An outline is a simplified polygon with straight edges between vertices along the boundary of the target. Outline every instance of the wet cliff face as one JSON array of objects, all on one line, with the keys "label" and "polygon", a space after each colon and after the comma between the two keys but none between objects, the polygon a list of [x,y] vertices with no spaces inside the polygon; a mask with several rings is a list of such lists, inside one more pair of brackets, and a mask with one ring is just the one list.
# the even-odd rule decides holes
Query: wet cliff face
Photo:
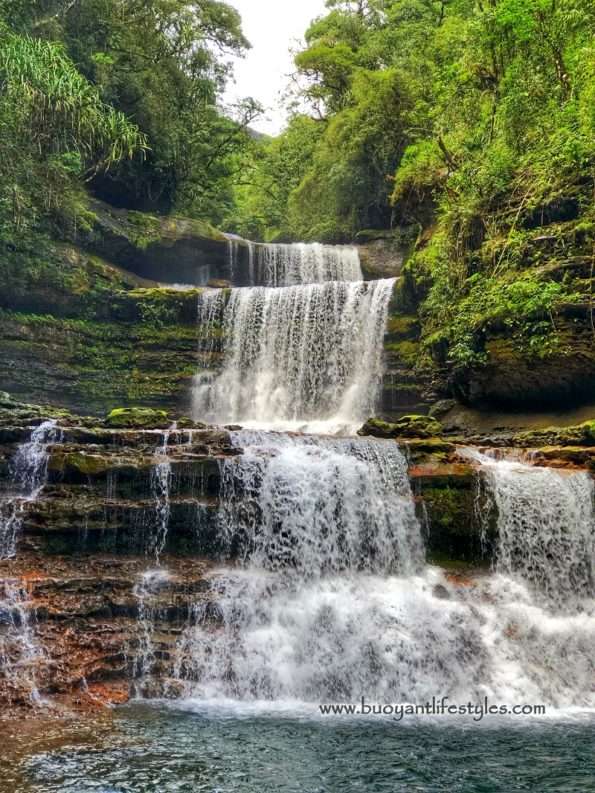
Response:
[{"label": "wet cliff face", "polygon": [[[60,244],[37,236],[0,252],[0,273],[8,287],[0,296],[0,366],[4,372],[2,387],[26,401],[45,401],[81,412],[101,414],[121,404],[141,404],[190,412],[192,379],[199,366],[209,370],[219,369],[222,355],[221,343],[206,340],[198,321],[198,298],[201,287],[182,290],[161,283],[211,283],[218,286],[247,283],[260,254],[242,240],[229,240],[203,224],[182,219],[163,219],[113,209],[97,204],[94,225],[81,233],[76,245]],[[493,323],[476,334],[479,362],[461,367],[452,360],[448,346],[427,342],[424,329],[428,318],[418,316],[419,300],[407,274],[397,282],[391,304],[384,346],[384,380],[377,412],[389,421],[411,412],[426,413],[436,401],[448,398],[483,410],[502,411],[501,426],[514,424],[514,412],[564,411],[589,402],[595,381],[593,332],[589,305],[568,305],[556,320],[557,346],[528,351],[509,327]],[[394,235],[389,239],[371,239],[358,246],[365,278],[398,275],[407,249]]]},{"label": "wet cliff face", "polygon": [[[113,411],[106,420],[86,419],[61,411],[16,403],[3,395],[0,405],[0,501],[3,533],[16,518],[14,557],[0,561],[0,653],[4,659],[0,676],[0,701],[9,706],[7,714],[48,696],[53,702],[86,708],[109,702],[123,702],[133,693],[174,696],[180,692],[181,635],[198,617],[216,633],[220,616],[218,603],[221,593],[208,576],[214,565],[233,564],[236,550],[219,523],[224,463],[242,454],[242,449],[231,445],[228,431],[196,424],[179,416],[176,427],[162,411],[125,409]],[[428,446],[430,455],[417,448],[415,460],[425,460],[427,468],[418,468],[419,482],[431,483],[434,494],[438,489],[436,447]],[[471,494],[471,473],[467,467],[467,477],[443,475],[442,481],[463,482]],[[476,558],[470,543],[457,546],[461,558]],[[435,518],[436,548],[449,546],[438,530],[441,518]],[[441,509],[431,506],[433,516]]]},{"label": "wet cliff face", "polygon": [[122,404],[140,403],[171,408],[188,406],[191,379],[195,371],[200,338],[196,323],[197,292],[161,289],[77,248],[44,241],[44,247],[40,248],[36,245],[4,253],[0,263],[3,279],[11,286],[0,295],[0,367],[3,372],[2,387],[26,401],[51,403],[86,413],[103,413]]},{"label": "wet cliff face", "polygon": [[230,279],[229,265],[228,240],[222,233],[206,222],[184,218],[154,216],[144,213],[116,209],[106,204],[96,201],[91,203],[94,219],[91,228],[81,235],[80,242],[84,248],[142,278],[166,284],[182,284],[194,286],[206,285],[210,280]]},{"label": "wet cliff face", "polygon": [[[209,596],[204,572],[220,552],[216,522],[220,461],[238,452],[230,446],[228,432],[180,420],[180,429],[168,431],[169,423],[158,411],[117,410],[105,421],[77,418],[68,413],[15,403],[3,397],[0,412],[0,529],[6,556],[0,563],[0,702],[13,707],[29,706],[45,696],[85,706],[127,699],[136,673],[134,665],[142,654],[143,614],[150,610],[153,628],[160,631],[150,674],[167,678],[167,647],[190,617],[194,606]],[[143,575],[159,563],[162,569],[171,565],[171,577],[154,591],[143,593]],[[6,534],[15,534],[12,552]]]},{"label": "wet cliff face", "polygon": [[[199,323],[198,304],[201,288],[175,289],[135,274],[141,272],[164,281],[194,283],[193,277],[182,271],[188,266],[196,275],[207,259],[216,286],[228,285],[233,265],[235,284],[248,277],[249,251],[244,241],[231,242],[215,232],[209,237],[189,221],[158,219],[99,207],[95,228],[82,234],[76,245],[59,244],[39,237],[22,241],[20,247],[1,252],[0,271],[9,288],[0,295],[0,367],[4,373],[2,387],[24,401],[43,402],[67,407],[75,411],[102,415],[118,405],[138,404],[190,412],[192,380],[198,369],[218,370],[222,355],[221,343],[204,335],[210,330]],[[412,369],[414,347],[409,324],[402,333],[393,328],[387,337],[386,358],[387,365],[383,401],[388,416],[418,407],[423,386],[417,385]],[[195,258],[190,262],[178,248],[179,239]]]}]

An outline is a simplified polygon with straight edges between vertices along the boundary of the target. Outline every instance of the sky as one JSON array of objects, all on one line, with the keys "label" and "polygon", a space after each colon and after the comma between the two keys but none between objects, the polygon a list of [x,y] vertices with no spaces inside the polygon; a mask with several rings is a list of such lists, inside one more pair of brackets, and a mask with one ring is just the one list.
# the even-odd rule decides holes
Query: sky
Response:
[{"label": "sky", "polygon": [[243,31],[253,46],[244,59],[235,59],[235,84],[230,83],[224,98],[230,103],[239,98],[251,96],[268,109],[265,117],[252,125],[256,130],[270,134],[277,134],[284,127],[285,112],[280,103],[280,95],[286,88],[289,81],[287,76],[294,70],[289,49],[303,39],[303,35],[312,20],[325,11],[324,0],[226,0],[237,9],[243,18]]}]

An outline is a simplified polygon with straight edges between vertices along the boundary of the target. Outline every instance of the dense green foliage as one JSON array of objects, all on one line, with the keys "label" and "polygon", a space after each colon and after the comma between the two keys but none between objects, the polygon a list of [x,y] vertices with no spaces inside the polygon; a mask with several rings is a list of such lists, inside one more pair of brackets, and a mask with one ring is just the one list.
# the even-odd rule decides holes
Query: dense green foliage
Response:
[{"label": "dense green foliage", "polygon": [[232,7],[216,0],[131,0],[125,3],[114,0],[0,0],[0,223],[14,230],[46,224],[62,233],[85,221],[85,182],[98,195],[119,206],[162,211],[176,211],[221,221],[233,204],[232,181],[238,153],[249,143],[245,128],[259,110],[250,100],[224,114],[216,105],[228,74],[227,55],[240,53],[248,45],[241,32],[240,17]]},{"label": "dense green foliage", "polygon": [[145,147],[145,137],[125,116],[103,102],[98,91],[78,72],[62,46],[0,29],[0,135],[2,154],[0,161],[0,220],[13,225],[18,230],[35,221],[38,216],[53,213],[57,219],[75,215],[73,208],[81,199],[80,178],[111,166],[123,159],[142,153]]},{"label": "dense green foliage", "polygon": [[[419,231],[418,245],[406,268],[407,286],[420,308],[427,347],[459,367],[481,363],[485,358],[483,340],[490,327],[507,328],[530,355],[549,355],[558,344],[555,314],[564,307],[592,301],[592,282],[589,275],[593,241],[595,170],[595,5],[585,0],[327,0],[328,14],[314,22],[306,34],[306,47],[296,58],[302,101],[309,103],[313,121],[297,114],[279,140],[269,143],[256,163],[256,185],[268,181],[283,167],[288,145],[308,123],[318,131],[292,159],[299,164],[288,181],[289,192],[275,194],[284,206],[261,203],[259,222],[264,234],[333,241],[351,239],[362,229],[408,226]],[[240,203],[240,209],[250,215],[253,205]],[[543,241],[545,224],[552,239]]]},{"label": "dense green foliage", "polygon": [[41,226],[69,238],[93,219],[86,206],[89,191],[118,206],[154,212],[187,214],[257,239],[351,240],[364,229],[395,229],[395,236],[417,240],[402,283],[408,311],[419,313],[426,355],[457,372],[487,362],[489,334],[505,332],[527,356],[546,357],[564,352],[564,324],[569,317],[589,316],[595,335],[593,272],[595,168],[595,7],[592,0],[327,0],[327,13],[311,23],[296,59],[295,110],[284,133],[273,139],[246,134],[259,109],[251,99],[224,113],[218,104],[229,73],[228,56],[241,53],[247,46],[234,5],[214,0],[0,0],[0,228],[5,236]]}]

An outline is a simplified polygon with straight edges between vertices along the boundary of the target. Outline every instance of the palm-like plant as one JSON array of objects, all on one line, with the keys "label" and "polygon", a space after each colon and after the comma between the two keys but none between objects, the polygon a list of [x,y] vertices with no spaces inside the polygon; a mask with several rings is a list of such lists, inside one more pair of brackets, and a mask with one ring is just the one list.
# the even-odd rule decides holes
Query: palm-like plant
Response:
[{"label": "palm-like plant", "polygon": [[103,102],[95,86],[79,73],[61,45],[44,40],[6,31],[0,33],[0,96],[16,109],[22,133],[41,158],[76,151],[81,157],[86,169],[91,172],[108,168],[118,161],[144,152],[147,146],[144,134],[121,113]]}]

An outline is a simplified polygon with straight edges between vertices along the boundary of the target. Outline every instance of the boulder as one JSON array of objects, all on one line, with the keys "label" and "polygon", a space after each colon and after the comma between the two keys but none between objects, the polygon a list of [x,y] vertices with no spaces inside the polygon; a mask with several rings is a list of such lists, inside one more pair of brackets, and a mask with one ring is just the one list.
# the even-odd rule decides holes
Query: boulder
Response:
[{"label": "boulder", "polygon": [[388,422],[375,418],[370,418],[358,432],[359,435],[383,438],[429,438],[441,435],[443,429],[441,423],[429,416],[412,414],[404,416],[395,422]]}]

